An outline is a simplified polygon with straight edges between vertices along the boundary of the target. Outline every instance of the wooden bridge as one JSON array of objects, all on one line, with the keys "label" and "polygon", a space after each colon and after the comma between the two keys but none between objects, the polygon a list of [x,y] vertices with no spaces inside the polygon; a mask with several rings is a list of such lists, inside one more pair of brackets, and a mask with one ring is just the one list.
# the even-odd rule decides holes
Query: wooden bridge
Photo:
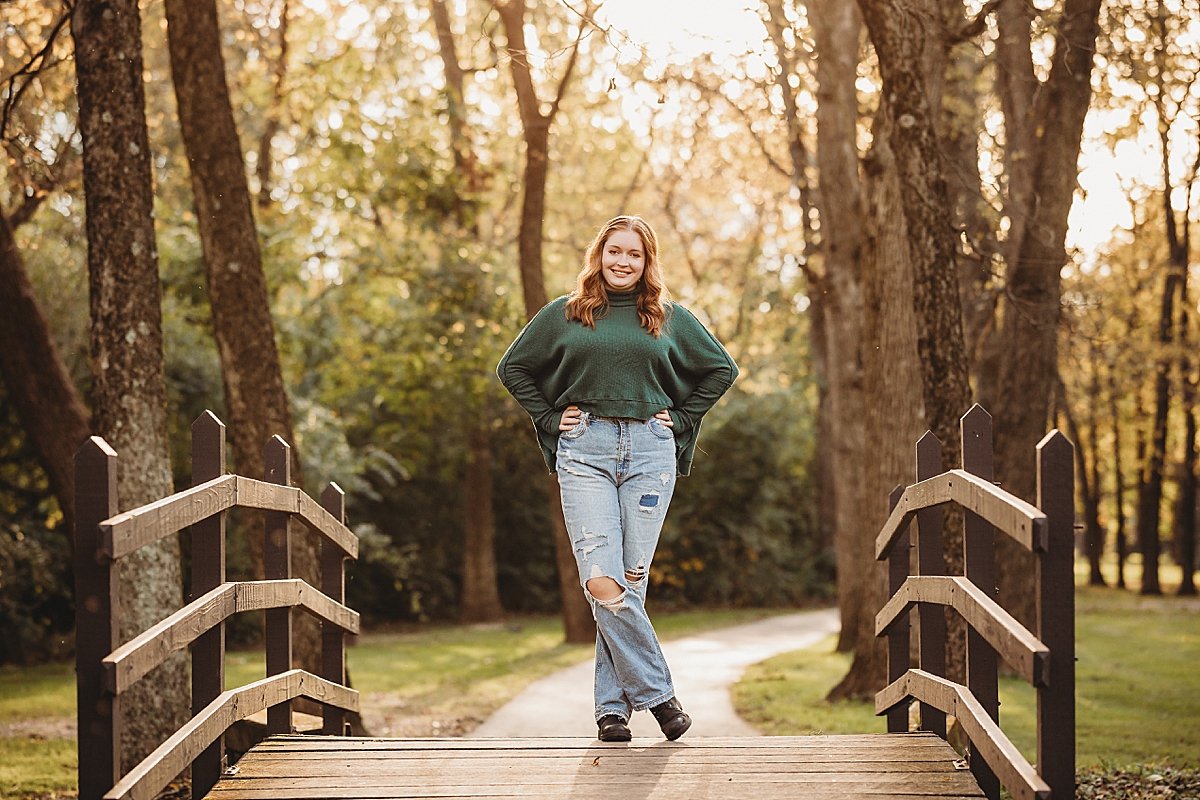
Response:
[{"label": "wooden bridge", "polygon": [[[80,799],[149,800],[191,766],[193,796],[229,800],[314,798],[591,798],[610,795],[633,799],[920,798],[999,798],[1001,784],[1017,800],[1074,796],[1073,448],[1057,431],[1038,445],[1038,505],[1024,502],[991,483],[991,418],[976,406],[963,419],[963,468],[943,471],[939,443],[928,433],[917,445],[918,482],[892,493],[892,513],[877,538],[877,558],[888,561],[892,597],[876,617],[878,634],[888,637],[890,684],[877,695],[876,712],[887,717],[886,735],[639,740],[621,744],[585,739],[379,739],[345,736],[345,712],[358,710],[358,693],[345,685],[344,634],[358,631],[358,615],[344,605],[344,561],[357,555],[357,540],[345,524],[342,490],[331,484],[318,503],[290,484],[288,445],[276,436],[267,447],[267,481],[224,473],[224,426],[208,411],[193,424],[193,487],[146,506],[117,513],[116,453],[97,436],[76,454],[76,573]],[[191,603],[140,635],[117,646],[116,562],[138,547],[190,528],[193,557]],[[128,773],[121,771],[121,695],[173,653],[191,647],[193,718]],[[994,533],[1007,534],[1036,555],[1037,634],[1019,624],[994,601]],[[1037,688],[1038,753],[1036,770],[1016,749],[997,725],[996,655]],[[224,621],[239,611],[266,609],[266,678],[238,689],[224,690]],[[224,514],[235,506],[267,511],[266,581],[228,582],[224,573]],[[320,591],[291,576],[288,519],[300,520],[322,538]],[[323,649],[320,676],[291,667],[291,613],[297,607],[321,619]],[[953,608],[969,625],[965,686],[944,679],[944,607]],[[941,506],[951,502],[965,508],[965,576],[944,575]],[[230,766],[223,738],[233,724],[265,710],[271,735]],[[292,701],[303,697],[323,704],[322,736],[293,735]],[[909,669],[910,610],[915,606],[921,620],[918,667]],[[945,740],[947,714],[956,718],[969,743],[961,756]],[[917,730],[910,731],[909,705],[919,702]],[[917,521],[911,559],[909,523]]]}]

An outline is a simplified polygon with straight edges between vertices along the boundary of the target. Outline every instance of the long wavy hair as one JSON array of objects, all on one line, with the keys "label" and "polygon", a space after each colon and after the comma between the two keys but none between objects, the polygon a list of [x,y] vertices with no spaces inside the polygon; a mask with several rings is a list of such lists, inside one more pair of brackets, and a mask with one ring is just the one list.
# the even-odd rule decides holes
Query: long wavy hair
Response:
[{"label": "long wavy hair", "polygon": [[637,307],[641,326],[656,338],[660,335],[669,310],[669,295],[658,258],[657,237],[650,225],[639,216],[621,215],[609,220],[599,231],[587,249],[582,268],[578,275],[576,287],[569,297],[566,307],[566,317],[591,328],[595,328],[595,320],[608,312],[608,299],[602,272],[602,254],[608,239],[615,231],[626,230],[638,234],[644,246],[644,270],[637,286]]}]

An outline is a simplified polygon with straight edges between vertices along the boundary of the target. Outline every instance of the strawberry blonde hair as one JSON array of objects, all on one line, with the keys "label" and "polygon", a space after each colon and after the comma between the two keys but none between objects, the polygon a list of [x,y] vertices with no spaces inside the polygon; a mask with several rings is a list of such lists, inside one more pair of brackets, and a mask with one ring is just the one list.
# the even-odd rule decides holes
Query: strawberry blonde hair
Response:
[{"label": "strawberry blonde hair", "polygon": [[657,257],[657,237],[650,225],[639,216],[621,215],[609,220],[600,230],[587,249],[582,268],[578,275],[575,290],[570,294],[566,306],[566,317],[594,329],[596,317],[603,317],[608,310],[608,299],[602,272],[603,251],[608,239],[614,232],[625,230],[638,234],[644,247],[644,270],[637,287],[637,307],[641,326],[656,338],[660,335],[669,309],[669,293],[664,283],[662,270]]}]

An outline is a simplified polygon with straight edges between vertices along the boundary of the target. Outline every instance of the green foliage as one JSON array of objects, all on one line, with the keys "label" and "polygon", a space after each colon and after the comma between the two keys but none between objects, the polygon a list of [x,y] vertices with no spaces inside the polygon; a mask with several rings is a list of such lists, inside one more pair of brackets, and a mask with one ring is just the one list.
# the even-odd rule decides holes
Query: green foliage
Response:
[{"label": "green foliage", "polygon": [[692,475],[679,481],[651,576],[667,597],[689,602],[764,605],[795,602],[807,597],[830,597],[833,589],[833,561],[830,542],[821,541],[816,516],[815,483],[810,473],[814,441],[813,417],[796,411],[806,405],[800,388],[754,396],[734,389],[705,423]]},{"label": "green foliage", "polygon": [[62,512],[48,490],[48,480],[40,468],[7,400],[7,395],[0,383],[0,629],[5,633],[0,639],[0,664],[12,662],[26,663],[62,655],[67,652],[74,623],[69,531],[64,530]]}]

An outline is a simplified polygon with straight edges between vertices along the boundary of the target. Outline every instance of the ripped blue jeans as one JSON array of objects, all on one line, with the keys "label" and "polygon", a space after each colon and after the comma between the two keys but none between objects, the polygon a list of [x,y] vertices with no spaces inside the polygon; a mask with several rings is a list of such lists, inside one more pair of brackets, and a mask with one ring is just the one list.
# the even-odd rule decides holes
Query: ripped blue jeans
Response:
[{"label": "ripped blue jeans", "polygon": [[[675,443],[672,430],[656,419],[646,421],[597,417],[583,412],[579,425],[560,435],[557,452],[557,473],[566,526],[578,567],[580,580],[596,621],[595,719],[612,713],[628,721],[632,712],[647,709],[671,698],[674,694],[670,672],[645,607],[648,574],[676,481]],[[613,600],[598,600],[587,588],[588,579],[611,577],[623,591]]]}]

